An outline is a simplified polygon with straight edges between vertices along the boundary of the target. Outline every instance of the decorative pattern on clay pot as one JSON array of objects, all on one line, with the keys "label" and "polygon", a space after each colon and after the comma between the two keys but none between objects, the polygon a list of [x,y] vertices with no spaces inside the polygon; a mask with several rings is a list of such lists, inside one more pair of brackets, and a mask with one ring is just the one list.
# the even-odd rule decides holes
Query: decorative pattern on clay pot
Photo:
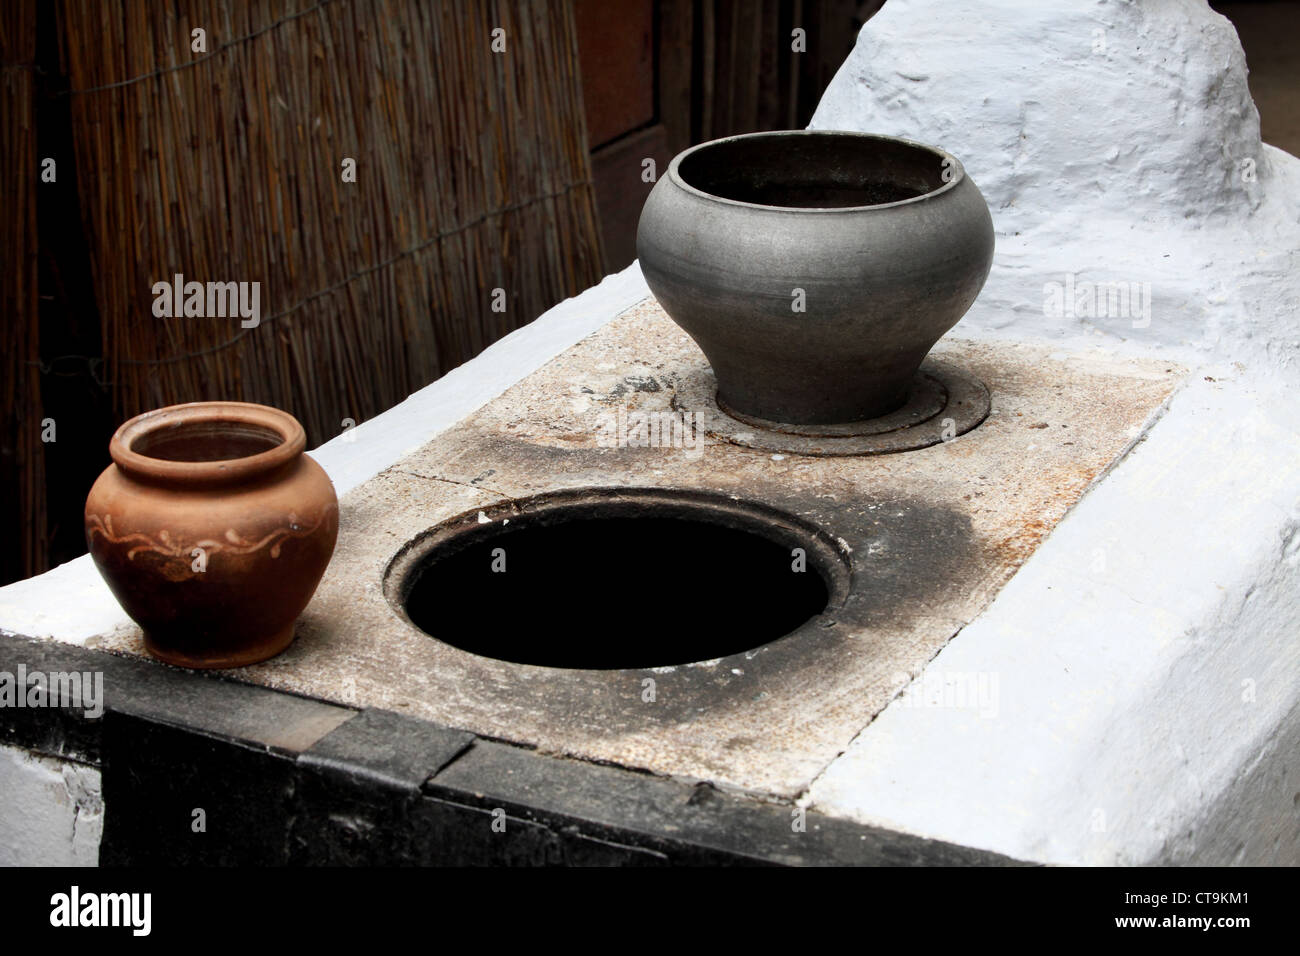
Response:
[{"label": "decorative pattern on clay pot", "polygon": [[338,505],[333,486],[321,466],[304,454],[305,434],[298,420],[283,411],[246,402],[202,402],[165,408],[140,415],[120,427],[110,443],[111,464],[91,488],[85,513],[87,543],[96,565],[126,612],[142,627],[148,652],[169,663],[196,668],[236,667],[262,661],[284,650],[292,641],[295,622],[308,603],[332,555],[338,531]]},{"label": "decorative pattern on clay pot", "polygon": [[637,252],[646,281],[668,315],[696,341],[713,367],[721,409],[774,424],[827,425],[875,419],[906,404],[921,363],[935,342],[965,314],[982,288],[992,263],[994,232],[985,199],[954,157],[939,149],[891,137],[849,132],[800,130],[750,134],[700,144],[677,155],[646,201],[638,228]]}]

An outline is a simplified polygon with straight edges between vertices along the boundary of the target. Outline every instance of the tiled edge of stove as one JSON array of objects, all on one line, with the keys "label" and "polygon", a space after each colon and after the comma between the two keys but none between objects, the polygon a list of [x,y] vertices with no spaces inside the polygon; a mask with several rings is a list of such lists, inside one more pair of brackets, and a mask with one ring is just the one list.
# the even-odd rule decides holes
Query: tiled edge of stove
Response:
[{"label": "tiled edge of stove", "polygon": [[[75,709],[7,708],[0,712],[0,745],[7,767],[57,763],[64,781],[80,780],[69,840],[76,852],[61,851],[53,834],[24,832],[11,812],[0,817],[2,864],[209,865],[576,865],[580,866],[757,865],[1006,865],[1017,860],[731,794],[700,784],[544,755],[388,711],[354,709],[62,643],[0,634],[0,670],[103,674],[103,714],[88,715]],[[7,806],[33,789],[28,781],[6,781]],[[79,814],[97,818],[79,825]]]}]

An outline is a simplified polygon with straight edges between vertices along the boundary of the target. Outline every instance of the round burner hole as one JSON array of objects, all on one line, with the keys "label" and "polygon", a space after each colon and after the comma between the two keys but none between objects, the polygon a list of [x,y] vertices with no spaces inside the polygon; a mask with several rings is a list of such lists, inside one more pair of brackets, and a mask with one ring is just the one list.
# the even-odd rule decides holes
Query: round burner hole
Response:
[{"label": "round burner hole", "polygon": [[798,518],[775,509],[726,497],[680,491],[619,489],[560,493],[513,501],[451,519],[417,539],[393,560],[386,576],[387,598],[418,628],[438,640],[475,654],[521,664],[587,669],[654,668],[724,658],[784,637],[845,599],[849,575],[848,558],[830,536]]}]

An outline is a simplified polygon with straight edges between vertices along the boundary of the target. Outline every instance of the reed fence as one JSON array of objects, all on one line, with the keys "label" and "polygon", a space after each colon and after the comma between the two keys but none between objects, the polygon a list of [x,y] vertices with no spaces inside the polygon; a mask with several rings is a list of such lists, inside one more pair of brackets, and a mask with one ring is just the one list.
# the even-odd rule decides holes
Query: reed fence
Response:
[{"label": "reed fence", "polygon": [[[128,0],[64,0],[59,11],[83,210],[103,331],[105,372],[118,418],[171,403],[222,398],[262,402],[287,409],[302,420],[314,445],[394,404],[601,275],[601,253],[587,149],[572,12],[568,3],[520,0],[196,0],[182,4]],[[244,329],[238,316],[155,316],[153,286],[179,274],[186,282],[260,282],[260,323]],[[342,181],[347,159],[355,160],[356,182]],[[192,49],[195,29],[204,30],[205,51]]]},{"label": "reed fence", "polygon": [[47,548],[45,493],[39,360],[39,332],[36,203],[39,174],[35,122],[36,0],[11,0],[0,5],[0,158],[4,172],[0,179],[0,261],[4,276],[0,284],[0,430],[0,499],[0,532],[5,544],[0,560],[0,581],[45,568]]}]

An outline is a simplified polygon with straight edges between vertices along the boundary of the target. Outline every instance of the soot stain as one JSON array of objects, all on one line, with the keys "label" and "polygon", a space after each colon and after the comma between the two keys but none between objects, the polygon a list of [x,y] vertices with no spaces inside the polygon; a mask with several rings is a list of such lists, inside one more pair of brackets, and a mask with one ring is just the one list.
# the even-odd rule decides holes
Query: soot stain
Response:
[{"label": "soot stain", "polygon": [[[528,677],[506,683],[515,705],[521,695],[536,700],[536,710],[554,715],[557,722],[576,720],[614,734],[689,722],[705,712],[755,712],[756,701],[780,708],[794,689],[833,686],[842,672],[862,667],[860,659],[882,640],[923,627],[941,615],[945,596],[980,578],[983,562],[973,537],[970,516],[962,510],[905,496],[867,498],[829,508],[814,498],[803,498],[772,487],[752,489],[745,499],[799,516],[851,548],[852,581],[842,606],[827,608],[783,636],[762,635],[751,644],[744,634],[719,634],[725,654],[714,650],[683,658],[681,630],[698,615],[707,614],[717,630],[727,629],[729,617],[716,611],[743,607],[758,597],[740,582],[702,575],[684,579],[668,560],[659,574],[629,580],[621,597],[627,613],[594,620],[581,608],[592,582],[579,566],[571,568],[549,620],[531,622],[522,640],[563,643],[575,627],[596,643],[625,641],[626,615],[643,615],[648,601],[665,603],[668,613],[656,615],[637,639],[653,642],[657,634],[673,653],[658,663],[652,657],[637,666],[592,668],[570,658],[557,667],[535,659]],[[507,674],[520,664],[493,658],[494,671]],[[494,694],[505,692],[495,681],[484,692]],[[573,611],[569,627],[564,624],[566,608]],[[481,608],[485,626],[492,612]]]}]

